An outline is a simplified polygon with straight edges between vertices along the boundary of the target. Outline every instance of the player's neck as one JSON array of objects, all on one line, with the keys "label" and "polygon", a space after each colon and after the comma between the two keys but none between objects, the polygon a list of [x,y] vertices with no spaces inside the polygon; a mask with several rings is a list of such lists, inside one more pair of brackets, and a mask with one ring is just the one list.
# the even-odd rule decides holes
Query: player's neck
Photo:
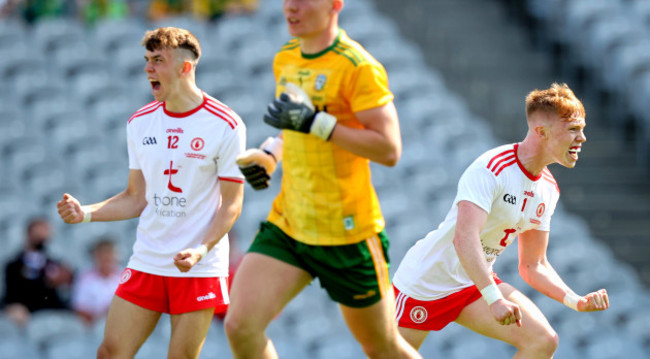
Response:
[{"label": "player's neck", "polygon": [[539,144],[533,143],[528,137],[518,145],[516,156],[521,164],[530,174],[534,176],[538,176],[549,163],[541,154],[544,152],[539,149]]},{"label": "player's neck", "polygon": [[165,110],[175,113],[183,113],[194,109],[201,105],[204,99],[202,91],[193,83],[188,83],[184,85],[179,85],[182,87],[174,95],[165,100]]},{"label": "player's neck", "polygon": [[339,33],[339,27],[335,24],[333,24],[325,30],[313,36],[309,36],[301,37],[300,40],[301,52],[305,54],[316,54],[326,49],[332,45],[336,39]]}]

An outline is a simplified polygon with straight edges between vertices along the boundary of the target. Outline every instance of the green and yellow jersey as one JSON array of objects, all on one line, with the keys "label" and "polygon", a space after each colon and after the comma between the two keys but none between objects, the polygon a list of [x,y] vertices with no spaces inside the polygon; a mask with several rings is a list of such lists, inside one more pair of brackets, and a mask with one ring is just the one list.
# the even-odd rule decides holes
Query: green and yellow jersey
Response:
[{"label": "green and yellow jersey", "polygon": [[[274,201],[268,220],[298,241],[312,245],[342,245],[356,243],[379,233],[385,225],[376,193],[372,185],[369,160],[347,151],[332,143],[311,135],[285,129],[284,134],[283,176],[281,190]],[[355,116],[357,112],[386,105],[394,99],[389,89],[385,68],[358,43],[350,39],[341,29],[336,39],[331,46],[317,54],[301,54],[299,39],[294,39],[283,46],[274,58],[273,69],[277,83],[276,96],[283,92],[287,83],[291,82],[301,87],[310,97],[315,107],[336,117],[338,125],[356,128],[364,128]]]}]

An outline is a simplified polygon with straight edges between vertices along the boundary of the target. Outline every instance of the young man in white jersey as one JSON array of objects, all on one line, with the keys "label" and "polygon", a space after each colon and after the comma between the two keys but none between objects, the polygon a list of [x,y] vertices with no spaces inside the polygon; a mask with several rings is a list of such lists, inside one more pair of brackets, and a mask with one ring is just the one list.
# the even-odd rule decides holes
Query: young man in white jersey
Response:
[{"label": "young man in white jersey", "polygon": [[396,296],[396,314],[400,332],[412,346],[419,348],[431,330],[440,330],[453,321],[481,334],[504,341],[516,347],[518,358],[551,358],[557,347],[558,336],[541,312],[530,299],[510,285],[501,281],[492,270],[493,262],[518,235],[519,239],[519,272],[523,279],[535,289],[575,310],[583,312],[604,310],[609,307],[608,295],[604,289],[581,296],[574,293],[561,279],[546,258],[551,218],[559,196],[559,188],[546,165],[556,163],[573,169],[584,141],[585,112],[582,104],[566,84],[553,84],[549,89],[532,91],[526,98],[528,132],[523,142],[501,146],[486,152],[475,160],[461,176],[453,206],[440,226],[414,245],[404,257],[393,279]]},{"label": "young man in white jersey", "polygon": [[227,234],[241,212],[244,180],[234,160],[245,149],[245,126],[237,114],[225,105],[201,91],[195,83],[195,71],[201,52],[198,40],[187,30],[168,27],[146,32],[142,43],[145,48],[145,70],[156,101],[145,106],[128,119],[127,136],[129,163],[129,181],[124,191],[102,202],[83,206],[72,195],[64,194],[58,205],[59,214],[66,223],[80,223],[94,221],[112,221],[140,217],[132,256],[124,272],[108,313],[104,337],[97,354],[98,358],[132,358],[154,329],[162,313],[170,314],[172,330],[167,358],[198,358],[214,312],[225,310],[229,302],[227,287],[229,244]]}]

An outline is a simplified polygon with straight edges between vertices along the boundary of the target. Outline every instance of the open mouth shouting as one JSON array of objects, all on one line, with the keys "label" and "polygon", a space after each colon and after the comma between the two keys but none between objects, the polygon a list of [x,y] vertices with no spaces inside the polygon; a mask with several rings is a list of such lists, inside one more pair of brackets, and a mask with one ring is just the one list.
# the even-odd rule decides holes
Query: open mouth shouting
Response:
[{"label": "open mouth shouting", "polygon": [[576,161],[577,161],[579,156],[578,155],[581,151],[581,146],[573,146],[569,149],[568,153],[571,158]]}]

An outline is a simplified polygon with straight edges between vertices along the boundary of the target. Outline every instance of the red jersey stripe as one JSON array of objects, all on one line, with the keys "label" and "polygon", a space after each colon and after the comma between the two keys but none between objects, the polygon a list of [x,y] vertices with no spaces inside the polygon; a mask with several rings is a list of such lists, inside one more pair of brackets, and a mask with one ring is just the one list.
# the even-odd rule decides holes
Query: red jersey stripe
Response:
[{"label": "red jersey stripe", "polygon": [[239,178],[222,177],[218,177],[219,180],[226,181],[234,182],[239,183],[244,183],[244,180]]},{"label": "red jersey stripe", "polygon": [[511,160],[515,159],[516,162],[516,157],[513,152],[510,156],[502,158],[497,162],[495,164],[490,170],[494,172],[495,171],[502,165],[502,163],[511,161]]},{"label": "red jersey stripe", "polygon": [[226,117],[228,122],[234,124],[234,126],[238,126],[238,121],[236,120],[236,116],[233,116],[232,111],[232,109],[221,103],[208,98],[206,102],[206,106],[208,106],[212,109],[215,110]]},{"label": "red jersey stripe", "polygon": [[510,149],[503,152],[494,156],[489,162],[487,166],[488,170],[492,165],[493,161],[505,155],[511,154],[514,153],[514,149]]},{"label": "red jersey stripe", "polygon": [[127,123],[129,123],[134,119],[136,118],[155,111],[160,108],[163,104],[164,103],[158,103],[158,105],[152,108],[151,108],[147,111],[139,111],[130,117]]},{"label": "red jersey stripe", "polygon": [[511,160],[511,161],[504,164],[498,168],[495,173],[495,176],[498,176],[501,172],[504,169],[516,163],[516,158],[515,158]]},{"label": "red jersey stripe", "polygon": [[229,124],[232,129],[236,128],[235,127],[230,121],[215,111],[206,106],[205,108],[206,110],[207,111],[220,118]]},{"label": "red jersey stripe", "polygon": [[134,115],[138,114],[152,108],[153,107],[160,103],[159,101],[153,101],[149,103],[142,107],[134,113]]}]

